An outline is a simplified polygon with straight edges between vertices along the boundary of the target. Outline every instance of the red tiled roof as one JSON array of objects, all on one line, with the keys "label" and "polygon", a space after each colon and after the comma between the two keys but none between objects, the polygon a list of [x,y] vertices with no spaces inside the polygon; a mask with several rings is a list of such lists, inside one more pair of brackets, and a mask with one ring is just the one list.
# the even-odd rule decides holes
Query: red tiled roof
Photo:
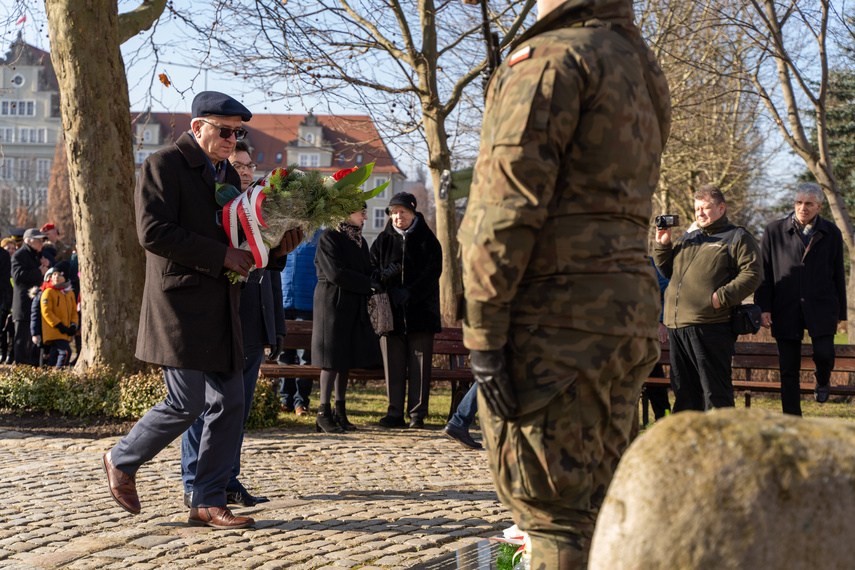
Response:
[{"label": "red tiled roof", "polygon": [[[362,164],[375,161],[374,173],[402,174],[378,133],[370,117],[363,115],[345,115],[341,116],[315,115],[323,130],[324,143],[330,144],[334,152],[333,166],[319,170],[333,172],[343,168],[355,167],[357,155],[362,154]],[[296,146],[300,123],[305,120],[306,115],[270,114],[254,114],[252,120],[244,125],[248,132],[247,139],[260,170],[268,171],[280,166],[287,166],[284,156],[281,163],[275,163],[276,153],[285,154],[288,145]],[[190,130],[190,113],[151,113],[151,121],[161,124],[161,139],[165,145],[178,138],[182,132]],[[134,114],[134,120],[147,121],[147,114]]]}]

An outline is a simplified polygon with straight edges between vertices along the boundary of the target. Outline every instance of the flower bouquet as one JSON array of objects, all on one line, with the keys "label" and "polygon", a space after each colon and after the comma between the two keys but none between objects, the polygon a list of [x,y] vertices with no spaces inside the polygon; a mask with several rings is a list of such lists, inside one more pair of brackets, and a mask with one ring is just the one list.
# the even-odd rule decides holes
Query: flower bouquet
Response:
[{"label": "flower bouquet", "polygon": [[[295,229],[302,229],[305,237],[309,237],[322,226],[331,227],[348,218],[352,213],[360,210],[363,202],[379,194],[388,186],[389,181],[367,192],[359,188],[371,176],[374,162],[361,167],[341,170],[329,177],[323,177],[319,171],[313,170],[304,172],[296,169],[296,165],[290,165],[287,169],[277,168],[266,177],[253,183],[247,190],[241,193],[231,185],[217,184],[216,198],[219,205],[223,207],[223,224],[231,246],[253,252],[255,269],[267,266],[269,250],[279,244],[286,232]],[[233,283],[246,279],[230,269],[226,275]]]}]

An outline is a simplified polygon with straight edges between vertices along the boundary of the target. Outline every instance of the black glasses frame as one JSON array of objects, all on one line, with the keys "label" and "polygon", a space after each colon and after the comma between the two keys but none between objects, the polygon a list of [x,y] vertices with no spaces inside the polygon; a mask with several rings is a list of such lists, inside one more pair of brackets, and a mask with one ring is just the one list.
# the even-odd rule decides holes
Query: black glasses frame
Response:
[{"label": "black glasses frame", "polygon": [[247,134],[247,131],[242,128],[234,129],[217,125],[206,120],[199,118],[200,121],[219,129],[219,136],[224,139],[228,139],[234,134],[236,141],[243,140]]}]

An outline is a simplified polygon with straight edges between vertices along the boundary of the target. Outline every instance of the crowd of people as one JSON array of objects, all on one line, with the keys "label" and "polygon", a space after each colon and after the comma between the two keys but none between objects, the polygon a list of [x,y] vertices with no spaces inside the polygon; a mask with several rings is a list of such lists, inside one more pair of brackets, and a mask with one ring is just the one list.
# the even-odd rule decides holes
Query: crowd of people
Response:
[{"label": "crowd of people", "polygon": [[[0,362],[7,364],[16,363],[37,366],[49,365],[61,368],[73,364],[72,353],[79,354],[81,344],[79,330],[80,316],[77,253],[73,246],[64,242],[55,224],[46,222],[41,228],[15,229],[0,242],[0,320],[2,327],[0,334]],[[75,344],[76,350],[72,351],[71,342]]]}]

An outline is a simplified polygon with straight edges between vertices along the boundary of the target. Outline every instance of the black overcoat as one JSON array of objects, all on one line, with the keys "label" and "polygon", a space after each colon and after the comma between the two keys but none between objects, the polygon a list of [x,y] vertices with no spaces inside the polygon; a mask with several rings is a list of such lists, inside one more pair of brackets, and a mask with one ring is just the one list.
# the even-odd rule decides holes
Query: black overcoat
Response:
[{"label": "black overcoat", "polygon": [[418,220],[415,227],[403,237],[393,226],[391,219],[387,220],[387,225],[371,246],[371,261],[374,268],[383,270],[393,262],[402,265],[402,273],[388,281],[386,290],[404,286],[409,292],[410,296],[406,307],[393,306],[394,330],[388,334],[426,333],[434,334],[441,331],[441,325],[439,279],[442,272],[442,251],[439,242],[429,227],[421,213],[416,213]]},{"label": "black overcoat", "polygon": [[43,279],[43,274],[40,269],[42,254],[25,243],[13,254],[11,261],[11,273],[14,284],[12,307],[13,320],[29,320],[32,300],[28,291],[35,286],[41,286]]},{"label": "black overcoat", "polygon": [[[173,145],[148,157],[142,164],[135,189],[136,226],[139,241],[146,251],[146,274],[136,351],[136,357],[144,361],[166,366],[216,372],[243,370],[243,349],[239,311],[241,285],[230,283],[225,276],[224,263],[228,241],[223,227],[218,224],[214,175],[203,152],[191,134],[184,132]],[[240,180],[236,171],[228,164],[225,181],[239,188]],[[279,270],[285,256],[268,264],[269,268]]]},{"label": "black overcoat", "polygon": [[764,232],[761,242],[764,280],[755,294],[755,303],[760,306],[762,311],[771,313],[772,320],[771,333],[775,338],[790,339],[802,339],[803,331],[799,326],[799,306],[804,316],[804,323],[811,337],[835,334],[838,322],[847,320],[846,288],[843,261],[843,244],[841,232],[835,225],[818,216],[811,242],[807,248],[796,231],[791,216],[770,223]]},{"label": "black overcoat", "polygon": [[315,258],[318,281],[313,296],[312,365],[326,369],[345,370],[378,366],[381,362],[379,340],[372,327],[367,312],[367,301],[372,292],[370,276],[372,272],[367,244],[363,238],[361,247],[346,235],[334,229],[326,229],[320,236]]}]

